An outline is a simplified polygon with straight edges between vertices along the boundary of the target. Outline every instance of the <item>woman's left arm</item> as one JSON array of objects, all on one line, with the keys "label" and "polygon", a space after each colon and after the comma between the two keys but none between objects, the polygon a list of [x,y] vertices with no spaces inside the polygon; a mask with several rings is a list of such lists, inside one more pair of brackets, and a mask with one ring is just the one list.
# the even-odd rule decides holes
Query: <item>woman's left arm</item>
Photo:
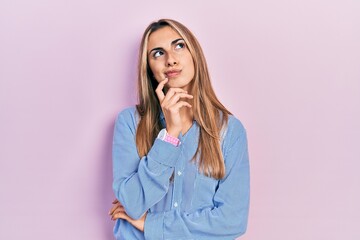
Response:
[{"label": "woman's left arm", "polygon": [[249,208],[250,188],[249,160],[246,133],[244,128],[225,154],[224,158],[227,163],[232,163],[228,167],[226,176],[220,181],[219,186],[213,198],[214,206],[197,210],[191,213],[182,212],[176,209],[163,213],[148,213],[145,220],[145,237],[147,240],[176,239],[194,239],[198,240],[203,239],[233,239],[245,233],[247,226]]}]

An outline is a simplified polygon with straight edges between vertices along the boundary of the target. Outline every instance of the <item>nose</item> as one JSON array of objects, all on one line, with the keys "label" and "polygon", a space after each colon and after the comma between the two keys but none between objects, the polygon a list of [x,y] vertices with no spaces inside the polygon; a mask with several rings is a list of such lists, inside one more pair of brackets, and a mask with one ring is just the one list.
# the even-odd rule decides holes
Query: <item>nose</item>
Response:
[{"label": "nose", "polygon": [[173,66],[178,64],[178,60],[173,56],[174,55],[170,53],[168,54],[167,63],[168,68],[169,66]]}]

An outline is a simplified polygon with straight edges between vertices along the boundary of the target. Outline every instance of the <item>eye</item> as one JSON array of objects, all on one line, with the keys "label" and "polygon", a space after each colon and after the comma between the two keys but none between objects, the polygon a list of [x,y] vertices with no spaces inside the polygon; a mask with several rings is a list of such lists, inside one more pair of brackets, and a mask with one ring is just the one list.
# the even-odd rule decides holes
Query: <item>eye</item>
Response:
[{"label": "eye", "polygon": [[185,43],[184,42],[180,42],[176,44],[175,49],[181,49],[185,47]]},{"label": "eye", "polygon": [[162,51],[156,51],[153,53],[153,57],[156,58],[157,58],[164,54]]}]

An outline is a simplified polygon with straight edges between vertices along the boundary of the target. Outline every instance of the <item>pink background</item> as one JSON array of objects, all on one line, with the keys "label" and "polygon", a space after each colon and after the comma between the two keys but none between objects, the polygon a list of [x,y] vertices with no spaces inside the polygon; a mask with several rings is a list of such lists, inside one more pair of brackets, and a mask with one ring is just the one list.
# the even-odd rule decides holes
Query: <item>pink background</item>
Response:
[{"label": "pink background", "polygon": [[184,23],[196,34],[203,47],[207,58],[216,92],[221,100],[247,127],[251,161],[251,207],[247,234],[241,240],[311,240],[360,239],[360,13],[360,2],[355,0],[249,1],[153,1],[47,0],[1,0],[0,7],[0,239],[112,239],[112,223],[107,215],[112,199],[111,144],[114,118],[121,109],[136,102],[135,83],[136,55],[140,36],[150,21],[163,17],[174,18]]}]

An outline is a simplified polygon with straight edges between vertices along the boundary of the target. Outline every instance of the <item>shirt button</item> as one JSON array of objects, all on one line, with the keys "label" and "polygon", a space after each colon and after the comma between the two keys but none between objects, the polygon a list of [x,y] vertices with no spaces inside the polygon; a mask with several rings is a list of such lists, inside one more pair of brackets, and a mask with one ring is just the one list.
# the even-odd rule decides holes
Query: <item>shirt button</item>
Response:
[{"label": "shirt button", "polygon": [[177,172],[178,176],[181,176],[183,174],[181,173],[183,172],[179,171]]},{"label": "shirt button", "polygon": [[176,201],[174,204],[175,209],[177,206],[178,208],[178,203]]}]

